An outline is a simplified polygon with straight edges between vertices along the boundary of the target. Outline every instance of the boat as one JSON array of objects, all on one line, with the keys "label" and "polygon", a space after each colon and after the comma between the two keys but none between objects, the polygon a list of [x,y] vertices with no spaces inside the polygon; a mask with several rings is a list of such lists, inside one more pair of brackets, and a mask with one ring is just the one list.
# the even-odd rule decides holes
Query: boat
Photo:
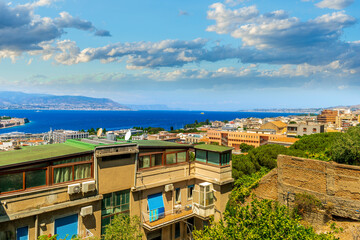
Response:
[{"label": "boat", "polygon": [[202,114],[204,114],[204,112],[199,113]]}]

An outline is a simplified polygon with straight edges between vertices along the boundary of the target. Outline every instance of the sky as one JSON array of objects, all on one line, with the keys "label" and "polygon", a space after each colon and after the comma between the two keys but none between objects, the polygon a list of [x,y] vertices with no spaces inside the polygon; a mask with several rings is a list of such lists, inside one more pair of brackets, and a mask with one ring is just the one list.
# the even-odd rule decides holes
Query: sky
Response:
[{"label": "sky", "polygon": [[360,104],[360,28],[359,24],[360,0],[225,0],[221,1],[201,0],[134,0],[130,1],[116,0],[42,0],[30,1],[20,0],[8,1],[0,0],[0,91],[20,91],[28,93],[45,93],[59,95],[80,95],[94,97],[106,97],[123,104],[164,104],[171,108],[190,110],[215,110],[234,111],[242,109],[267,108],[294,108],[323,107]]}]

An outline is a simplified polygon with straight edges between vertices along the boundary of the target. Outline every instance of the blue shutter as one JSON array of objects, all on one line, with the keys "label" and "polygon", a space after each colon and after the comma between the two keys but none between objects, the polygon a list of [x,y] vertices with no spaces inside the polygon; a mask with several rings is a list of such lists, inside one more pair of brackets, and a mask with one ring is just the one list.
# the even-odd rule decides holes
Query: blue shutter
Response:
[{"label": "blue shutter", "polygon": [[57,239],[64,239],[66,236],[67,238],[65,239],[70,239],[78,234],[78,216],[77,214],[62,218],[60,218],[55,220],[55,234],[58,234]]},{"label": "blue shutter", "polygon": [[28,227],[26,226],[27,227],[18,228],[16,231],[16,240],[28,240]]},{"label": "blue shutter", "polygon": [[157,220],[159,217],[163,217],[164,215],[164,204],[163,200],[162,193],[157,193],[159,194],[149,195],[148,198],[148,202],[149,212],[150,210],[149,218],[150,222]]}]

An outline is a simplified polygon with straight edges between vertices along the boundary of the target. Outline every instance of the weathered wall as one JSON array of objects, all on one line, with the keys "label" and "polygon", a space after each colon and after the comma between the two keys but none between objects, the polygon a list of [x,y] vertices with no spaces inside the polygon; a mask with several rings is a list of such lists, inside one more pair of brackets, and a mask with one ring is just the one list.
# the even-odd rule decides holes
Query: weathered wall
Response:
[{"label": "weathered wall", "polygon": [[341,164],[330,162],[300,158],[289,156],[279,155],[277,163],[278,165],[278,200],[284,204],[291,206],[294,200],[296,193],[306,192],[315,196],[321,200],[324,204],[332,203],[334,206],[332,213],[337,216],[355,219],[360,219],[360,167]]}]

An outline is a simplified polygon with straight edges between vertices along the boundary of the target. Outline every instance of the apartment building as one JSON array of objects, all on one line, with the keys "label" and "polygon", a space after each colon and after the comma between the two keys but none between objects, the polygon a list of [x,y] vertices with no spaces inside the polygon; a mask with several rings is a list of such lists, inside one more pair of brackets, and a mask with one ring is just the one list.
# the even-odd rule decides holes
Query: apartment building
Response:
[{"label": "apartment building", "polygon": [[324,124],[313,122],[301,122],[299,123],[290,123],[287,127],[287,135],[288,137],[292,137],[308,135],[325,132],[325,128]]},{"label": "apartment building", "polygon": [[195,147],[196,161],[189,161],[189,150],[193,146],[162,141],[149,141],[117,142],[104,139],[83,139],[81,140],[69,140],[64,143],[30,147],[16,151],[0,153],[0,239],[24,239],[35,240],[40,235],[58,234],[59,238],[76,235],[83,237],[100,236],[116,214],[138,215],[141,220],[144,239],[185,239],[190,236],[193,228],[202,228],[212,216],[219,221],[232,188],[231,165],[231,148],[218,146],[200,145]]},{"label": "apartment building", "polygon": [[281,121],[270,121],[272,122],[268,122],[262,125],[261,125],[260,129],[266,129],[275,130],[276,132],[276,134],[284,134],[286,131],[287,124]]},{"label": "apartment building", "polygon": [[317,121],[321,123],[334,123],[336,122],[336,118],[338,115],[338,111],[336,110],[323,110],[320,115],[317,116]]},{"label": "apartment building", "polygon": [[278,134],[261,133],[262,130],[260,130],[260,133],[255,132],[233,131],[208,130],[207,134],[209,139],[210,143],[216,143],[219,145],[232,147],[236,150],[240,150],[240,144],[245,143],[252,146],[257,147],[268,143],[268,141],[286,137],[286,136]]},{"label": "apartment building", "polygon": [[68,130],[56,130],[52,132],[53,142],[56,143],[64,143],[66,140],[71,139],[78,139],[87,138],[89,137],[89,133],[88,132],[84,132]]}]

